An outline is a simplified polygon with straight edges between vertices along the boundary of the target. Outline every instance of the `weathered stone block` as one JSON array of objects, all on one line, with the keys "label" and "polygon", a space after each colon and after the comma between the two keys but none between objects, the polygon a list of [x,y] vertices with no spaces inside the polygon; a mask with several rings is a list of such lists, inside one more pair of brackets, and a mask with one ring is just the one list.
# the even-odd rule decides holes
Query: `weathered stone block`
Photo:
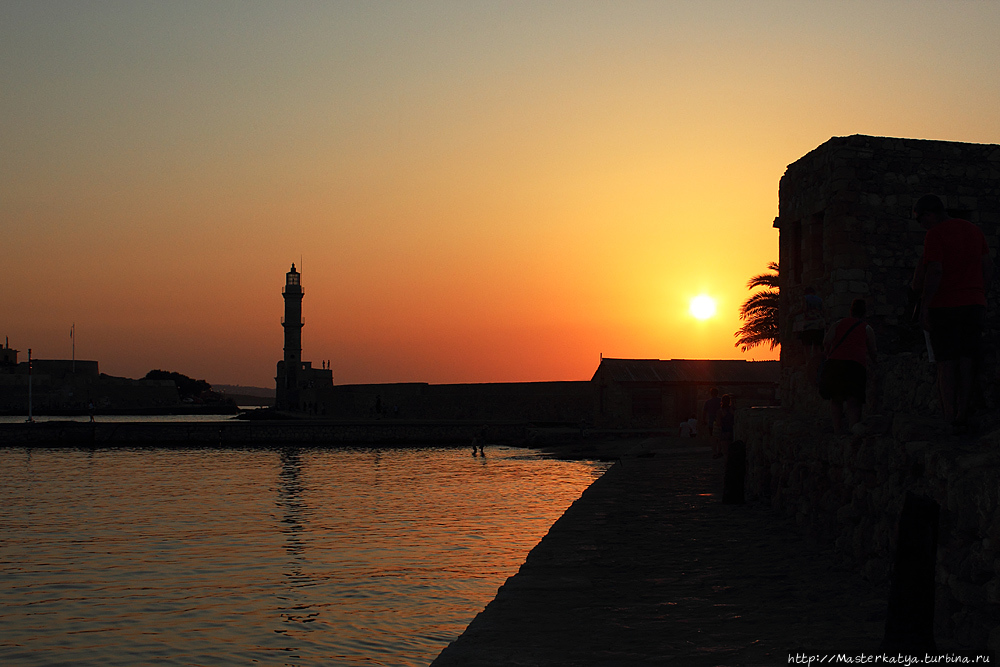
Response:
[{"label": "weathered stone block", "polygon": [[979,605],[984,604],[987,600],[987,593],[984,587],[959,579],[956,575],[951,575],[948,580],[948,586],[953,597],[964,605]]},{"label": "weathered stone block", "polygon": [[857,524],[862,515],[860,508],[851,503],[842,506],[837,510],[836,515],[838,523],[849,525]]},{"label": "weathered stone block", "polygon": [[866,561],[862,567],[862,575],[868,580],[874,583],[878,584],[888,580],[890,573],[890,566],[889,562],[886,558],[876,557]]},{"label": "weathered stone block", "polygon": [[836,281],[864,280],[866,277],[866,271],[861,268],[842,268],[840,269],[836,269],[831,272],[831,277]]}]

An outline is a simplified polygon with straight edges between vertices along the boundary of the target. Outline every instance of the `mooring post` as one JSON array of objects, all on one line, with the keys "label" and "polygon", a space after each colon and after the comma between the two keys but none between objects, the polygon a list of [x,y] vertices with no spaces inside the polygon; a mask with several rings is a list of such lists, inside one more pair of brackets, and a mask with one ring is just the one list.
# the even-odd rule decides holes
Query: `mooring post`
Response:
[{"label": "mooring post", "polygon": [[725,464],[722,499],[723,504],[744,504],[745,496],[746,454],[746,446],[744,440],[737,440],[729,446]]},{"label": "mooring post", "polygon": [[889,596],[885,633],[881,649],[888,651],[904,651],[911,654],[936,654],[937,650],[933,635],[934,621],[936,553],[938,541],[939,506],[933,499],[907,492],[899,523],[898,536]]}]

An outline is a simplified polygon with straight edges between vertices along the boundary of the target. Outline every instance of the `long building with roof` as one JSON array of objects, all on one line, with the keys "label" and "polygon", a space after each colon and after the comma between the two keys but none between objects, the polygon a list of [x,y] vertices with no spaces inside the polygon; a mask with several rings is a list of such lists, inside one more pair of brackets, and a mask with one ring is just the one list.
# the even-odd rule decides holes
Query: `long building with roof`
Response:
[{"label": "long building with roof", "polygon": [[780,370],[779,361],[660,359],[625,359],[603,358],[592,379],[595,399],[594,414],[595,425],[606,428],[664,427],[676,426],[680,421],[699,416],[701,407],[713,388],[718,389],[720,395],[731,394],[736,408],[776,404]]}]

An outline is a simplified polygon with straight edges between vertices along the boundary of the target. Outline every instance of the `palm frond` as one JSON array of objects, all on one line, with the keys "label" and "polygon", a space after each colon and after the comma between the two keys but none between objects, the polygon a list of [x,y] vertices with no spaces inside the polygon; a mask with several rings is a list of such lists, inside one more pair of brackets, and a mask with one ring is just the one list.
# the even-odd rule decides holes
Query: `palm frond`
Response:
[{"label": "palm frond", "polygon": [[740,307],[740,318],[744,320],[750,317],[755,317],[759,315],[773,311],[776,312],[779,304],[779,295],[778,291],[770,290],[756,293],[746,300]]},{"label": "palm frond", "polygon": [[767,343],[772,351],[779,343],[780,324],[779,319],[779,267],[777,262],[769,262],[768,269],[773,273],[766,273],[755,276],[748,281],[747,288],[764,287],[768,289],[754,293],[741,305],[739,316],[744,323],[734,335],[737,339],[735,345],[745,352],[754,347]]},{"label": "palm frond", "polygon": [[767,269],[773,273],[765,273],[754,276],[747,282],[747,288],[752,289],[756,287],[765,287],[777,289],[779,286],[778,282],[779,278],[779,265],[775,262],[770,262]]}]

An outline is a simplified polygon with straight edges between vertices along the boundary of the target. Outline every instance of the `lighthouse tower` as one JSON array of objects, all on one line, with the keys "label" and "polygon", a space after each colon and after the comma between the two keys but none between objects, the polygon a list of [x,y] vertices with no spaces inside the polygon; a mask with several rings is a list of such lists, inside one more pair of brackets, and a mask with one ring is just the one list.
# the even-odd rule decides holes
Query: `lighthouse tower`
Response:
[{"label": "lighthouse tower", "polygon": [[300,281],[300,274],[293,263],[289,272],[286,273],[286,282],[282,292],[284,300],[284,315],[282,322],[284,333],[284,360],[278,363],[276,382],[276,404],[279,409],[297,410],[300,406],[300,373],[302,369],[301,356],[301,334],[304,323],[302,317],[302,301],[304,293]]}]

